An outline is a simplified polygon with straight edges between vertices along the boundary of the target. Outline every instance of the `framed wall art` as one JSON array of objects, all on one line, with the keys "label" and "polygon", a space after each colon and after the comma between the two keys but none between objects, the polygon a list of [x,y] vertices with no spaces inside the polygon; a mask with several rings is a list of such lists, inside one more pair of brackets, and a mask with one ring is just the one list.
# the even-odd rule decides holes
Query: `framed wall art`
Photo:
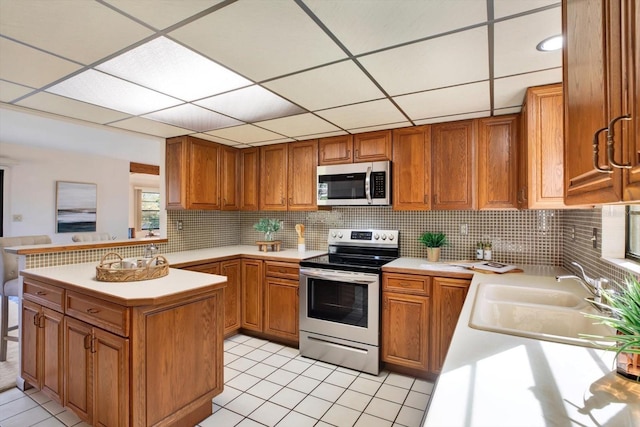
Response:
[{"label": "framed wall art", "polygon": [[97,184],[85,183],[58,181],[56,183],[56,233],[84,232],[96,232],[97,207]]}]

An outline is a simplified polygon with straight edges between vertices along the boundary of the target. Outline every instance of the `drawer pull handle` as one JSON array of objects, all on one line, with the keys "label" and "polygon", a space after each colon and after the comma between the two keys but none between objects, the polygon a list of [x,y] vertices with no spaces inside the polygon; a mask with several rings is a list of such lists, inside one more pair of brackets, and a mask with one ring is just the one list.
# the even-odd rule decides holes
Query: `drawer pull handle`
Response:
[{"label": "drawer pull handle", "polygon": [[95,308],[90,308],[86,309],[86,312],[91,314],[95,314],[99,313],[100,310]]},{"label": "drawer pull handle", "polygon": [[48,294],[47,293],[43,291],[37,291],[35,294],[39,296],[43,296]]}]

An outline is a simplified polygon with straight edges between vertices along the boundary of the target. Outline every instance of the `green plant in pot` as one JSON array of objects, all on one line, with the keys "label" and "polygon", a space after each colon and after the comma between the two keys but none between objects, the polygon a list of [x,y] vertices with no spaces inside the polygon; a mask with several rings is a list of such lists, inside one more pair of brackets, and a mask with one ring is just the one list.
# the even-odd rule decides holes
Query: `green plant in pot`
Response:
[{"label": "green plant in pot", "polygon": [[626,288],[623,292],[617,293],[603,292],[603,303],[597,303],[602,310],[602,314],[594,314],[584,313],[587,317],[595,319],[617,331],[617,335],[605,336],[584,335],[584,336],[598,341],[611,342],[611,345],[603,345],[603,347],[616,352],[617,372],[625,377],[640,382],[640,278],[631,275],[626,281]]},{"label": "green plant in pot", "polygon": [[439,233],[425,232],[419,238],[419,242],[423,244],[427,249],[427,257],[428,261],[433,262],[439,261],[440,255],[441,247],[448,245],[448,241],[446,235],[440,232]]},{"label": "green plant in pot", "polygon": [[273,241],[274,239],[273,234],[280,229],[280,220],[276,219],[261,218],[253,227],[256,230],[264,233],[264,241]]}]

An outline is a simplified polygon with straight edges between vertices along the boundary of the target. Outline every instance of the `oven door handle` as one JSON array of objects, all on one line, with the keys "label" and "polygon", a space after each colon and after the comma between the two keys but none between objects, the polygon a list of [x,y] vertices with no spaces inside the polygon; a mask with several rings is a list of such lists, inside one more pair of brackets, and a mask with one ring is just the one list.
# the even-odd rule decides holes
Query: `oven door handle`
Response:
[{"label": "oven door handle", "polygon": [[373,203],[371,195],[371,178],[372,168],[370,165],[367,169],[365,180],[365,191],[366,197],[368,204],[372,204]]},{"label": "oven door handle", "polygon": [[308,278],[325,279],[338,281],[342,281],[354,283],[368,284],[369,283],[375,282],[375,278],[359,278],[352,275],[320,272],[301,271],[301,276]]}]

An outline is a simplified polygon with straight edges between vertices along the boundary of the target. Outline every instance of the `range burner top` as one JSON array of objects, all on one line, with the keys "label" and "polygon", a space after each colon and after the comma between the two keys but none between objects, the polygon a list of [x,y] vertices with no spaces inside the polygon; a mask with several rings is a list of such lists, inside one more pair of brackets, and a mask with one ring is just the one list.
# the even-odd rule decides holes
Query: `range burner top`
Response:
[{"label": "range burner top", "polygon": [[328,237],[328,254],[301,261],[300,266],[307,267],[330,269],[346,271],[369,272],[378,273],[383,265],[394,260],[399,257],[399,247],[398,240],[399,234],[397,230],[368,230],[330,229]]}]

